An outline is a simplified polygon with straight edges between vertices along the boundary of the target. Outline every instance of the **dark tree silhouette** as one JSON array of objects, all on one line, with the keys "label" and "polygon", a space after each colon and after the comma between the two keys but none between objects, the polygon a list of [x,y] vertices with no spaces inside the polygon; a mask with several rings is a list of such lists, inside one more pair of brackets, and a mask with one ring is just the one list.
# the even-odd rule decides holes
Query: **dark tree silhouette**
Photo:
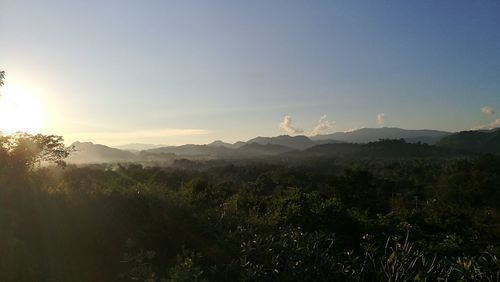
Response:
[{"label": "dark tree silhouette", "polygon": [[3,86],[4,85],[5,71],[0,71],[0,86]]}]

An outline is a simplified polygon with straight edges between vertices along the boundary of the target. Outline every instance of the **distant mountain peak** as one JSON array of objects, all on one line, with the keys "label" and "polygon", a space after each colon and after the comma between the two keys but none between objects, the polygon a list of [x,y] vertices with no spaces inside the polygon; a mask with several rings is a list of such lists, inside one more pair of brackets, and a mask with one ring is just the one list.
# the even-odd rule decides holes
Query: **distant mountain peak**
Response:
[{"label": "distant mountain peak", "polygon": [[292,136],[286,135],[281,135],[274,137],[261,137],[261,136],[248,140],[246,144],[257,143],[263,145],[270,144],[283,146],[295,149],[303,150],[311,147],[317,144],[309,138],[303,135]]},{"label": "distant mountain peak", "polygon": [[95,144],[91,142],[85,142],[76,141],[72,145],[75,149],[75,151],[71,153],[66,162],[73,163],[96,163],[119,162],[124,162],[135,161],[136,157],[133,153],[126,151],[114,148],[109,147],[105,145],[99,144]]},{"label": "distant mountain peak", "polygon": [[207,145],[207,146],[212,147],[222,147],[226,148],[235,149],[240,147],[245,144],[244,143],[239,141],[233,144],[225,142],[221,140],[216,140],[208,144]]}]

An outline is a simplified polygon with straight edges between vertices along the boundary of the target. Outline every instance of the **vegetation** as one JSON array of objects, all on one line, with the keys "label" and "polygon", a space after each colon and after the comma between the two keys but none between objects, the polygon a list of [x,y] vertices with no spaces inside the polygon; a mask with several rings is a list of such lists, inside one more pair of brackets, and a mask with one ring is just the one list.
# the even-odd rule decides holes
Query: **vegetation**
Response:
[{"label": "vegetation", "polygon": [[60,137],[22,134],[13,136],[2,136],[0,176],[0,280],[5,281],[277,281],[437,281],[498,281],[500,268],[500,156],[487,155],[466,159],[430,159],[342,161],[328,158],[308,158],[292,164],[253,160],[210,162],[177,161],[170,167],[144,167],[140,165],[99,165],[83,167],[39,166],[44,160],[60,164],[69,151],[62,146]]},{"label": "vegetation", "polygon": [[491,129],[493,130],[473,131],[465,131],[450,135],[442,139],[438,144],[439,146],[461,150],[467,150],[472,152],[483,153],[489,153],[500,154],[500,129]]}]

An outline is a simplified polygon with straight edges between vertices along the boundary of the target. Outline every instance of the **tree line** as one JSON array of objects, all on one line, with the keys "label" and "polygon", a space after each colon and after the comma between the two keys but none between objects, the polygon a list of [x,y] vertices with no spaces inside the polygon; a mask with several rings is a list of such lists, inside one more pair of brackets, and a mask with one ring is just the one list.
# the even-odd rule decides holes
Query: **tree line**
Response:
[{"label": "tree line", "polygon": [[[82,167],[64,166],[63,159],[70,152],[62,144],[62,137],[20,134],[12,136],[2,135],[0,150],[0,238],[0,275],[2,281],[321,281],[436,281],[499,281],[500,198],[500,157],[492,155],[484,155],[473,159],[369,160],[358,161],[312,160],[298,164],[269,163],[261,161],[220,162],[216,163],[181,161],[171,167],[145,167],[135,164],[113,164]],[[57,165],[40,165],[45,162]]]}]

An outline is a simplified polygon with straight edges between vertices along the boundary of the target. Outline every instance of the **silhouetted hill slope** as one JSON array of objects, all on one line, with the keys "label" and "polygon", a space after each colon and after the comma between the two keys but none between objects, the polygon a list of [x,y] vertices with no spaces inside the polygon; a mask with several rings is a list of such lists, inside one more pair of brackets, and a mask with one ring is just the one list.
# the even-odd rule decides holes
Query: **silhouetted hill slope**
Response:
[{"label": "silhouetted hill slope", "polygon": [[289,147],[284,146],[275,144],[267,144],[251,143],[243,146],[239,148],[235,151],[235,156],[240,157],[266,156],[275,155],[281,154],[289,152],[294,151],[294,149]]},{"label": "silhouetted hill slope", "polygon": [[404,139],[408,142],[414,143],[419,142],[430,144],[435,144],[442,138],[450,134],[449,132],[433,130],[409,130],[405,129],[384,127],[385,128],[364,128],[348,132],[341,132],[325,135],[319,135],[311,137],[312,140],[328,140],[328,139],[354,143],[363,143],[374,142],[383,139]]},{"label": "silhouetted hill slope", "polygon": [[365,144],[360,144],[344,143],[319,145],[308,149],[300,153],[301,156],[333,156],[353,158],[372,159],[391,159],[414,158],[435,158],[450,157],[466,155],[455,150],[424,144],[407,143],[404,139],[394,140],[387,139]]},{"label": "silhouetted hill slope", "polygon": [[[178,158],[199,159],[229,159],[273,156],[283,154],[300,157],[329,156],[336,156],[349,158],[380,159],[451,157],[468,155],[464,152],[478,153],[500,153],[500,131],[472,131],[453,134],[443,139],[438,146],[432,146],[425,143],[433,143],[438,137],[449,133],[430,130],[407,130],[395,128],[382,128],[380,129],[364,129],[348,133],[338,133],[321,136],[315,136],[315,138],[332,138],[348,140],[355,140],[360,143],[351,143],[329,139],[321,139],[314,141],[305,136],[289,136],[285,135],[274,137],[257,137],[246,142],[239,142],[232,144],[218,140],[206,145],[194,145],[168,146],[144,150],[135,154],[125,151],[96,144],[75,142],[75,146],[77,150],[68,160],[69,162],[78,163],[124,162],[135,161],[171,161]],[[361,143],[379,136],[403,136],[407,139],[384,139],[375,142]],[[428,134],[420,137],[410,137],[421,134]]]},{"label": "silhouetted hill slope", "polygon": [[216,140],[209,144],[207,144],[207,146],[214,147],[223,147],[232,149],[236,149],[246,144],[243,142],[239,141],[233,144],[224,142],[220,140]]},{"label": "silhouetted hill slope", "polygon": [[500,154],[500,129],[495,129],[487,131],[464,131],[453,134],[443,138],[437,145],[442,147],[479,153],[487,153]]},{"label": "silhouetted hill slope", "polygon": [[[155,154],[161,154],[165,155],[172,154],[176,156],[186,157],[205,156],[217,158],[223,158],[254,157],[275,155],[295,150],[289,147],[273,144],[264,144],[252,143],[248,144],[242,142],[232,144],[225,143],[223,144],[217,141],[207,145],[192,145],[172,146],[164,147],[143,151],[141,152],[141,156],[147,155],[151,157]],[[243,143],[243,145],[239,145]]]},{"label": "silhouetted hill slope", "polygon": [[464,154],[457,152],[457,151],[426,144],[408,143],[405,140],[401,139],[399,140],[383,140],[362,145],[362,150],[360,154],[362,157],[371,158],[391,158],[389,159],[398,158],[431,158],[452,157]]},{"label": "silhouetted hill slope", "polygon": [[257,137],[247,141],[246,143],[249,144],[255,143],[263,145],[270,144],[283,146],[295,149],[302,150],[312,147],[316,145],[316,143],[307,137],[302,135],[296,136],[282,135],[275,137]]},{"label": "silhouetted hill slope", "polygon": [[76,142],[72,144],[76,151],[71,153],[71,155],[65,160],[69,163],[96,163],[119,162],[131,162],[137,160],[137,156],[130,152],[109,147],[104,145],[96,144],[89,142]]}]

